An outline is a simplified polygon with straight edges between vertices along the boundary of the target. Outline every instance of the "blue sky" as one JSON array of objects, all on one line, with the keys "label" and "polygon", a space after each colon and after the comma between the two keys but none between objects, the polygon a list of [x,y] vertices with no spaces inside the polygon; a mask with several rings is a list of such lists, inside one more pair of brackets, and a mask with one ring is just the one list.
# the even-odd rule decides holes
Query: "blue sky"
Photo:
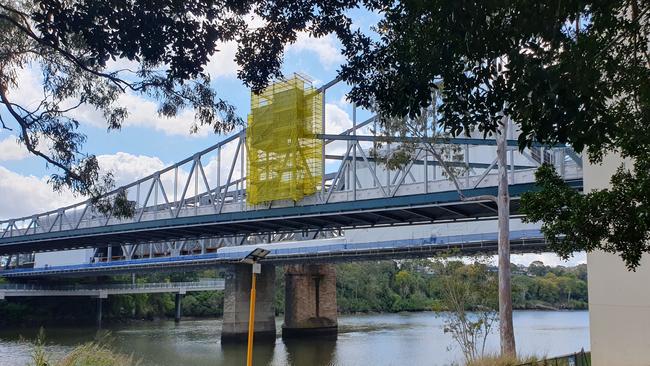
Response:
[{"label": "blue sky", "polygon": [[[104,123],[94,111],[84,111],[79,119],[83,122],[80,129],[88,138],[85,148],[86,152],[98,155],[103,168],[114,171],[118,184],[124,184],[178,161],[212,145],[224,138],[211,132],[206,126],[196,134],[189,134],[189,127],[193,117],[191,111],[182,112],[176,119],[166,120],[155,115],[155,103],[135,95],[124,96],[123,102],[129,107],[129,117],[121,130],[108,132]],[[16,143],[15,132],[0,130],[0,219],[28,215],[53,209],[82,199],[67,193],[55,193],[47,183],[47,178],[52,172],[41,159],[29,155],[22,146]],[[343,58],[340,54],[340,44],[333,34],[316,40],[302,33],[296,43],[287,47],[283,69],[285,75],[297,72],[311,76],[317,87],[335,78]],[[233,62],[235,44],[223,44],[221,52],[215,55],[207,68],[218,95],[235,106],[243,120],[249,111],[250,92],[236,77],[237,65]],[[346,86],[341,85],[328,92],[326,111],[329,133],[335,133],[351,126],[351,105],[345,101]],[[27,101],[39,96],[37,71],[22,70],[20,87],[9,94],[16,100]],[[355,25],[366,30],[379,19],[377,15],[358,10],[351,13]],[[556,257],[547,254],[522,257],[516,261],[524,263],[540,259],[548,263],[559,263]],[[584,261],[583,255],[570,262],[575,263]],[[359,121],[364,119],[364,112],[359,112]],[[1,115],[6,116],[6,110],[0,110]]]}]

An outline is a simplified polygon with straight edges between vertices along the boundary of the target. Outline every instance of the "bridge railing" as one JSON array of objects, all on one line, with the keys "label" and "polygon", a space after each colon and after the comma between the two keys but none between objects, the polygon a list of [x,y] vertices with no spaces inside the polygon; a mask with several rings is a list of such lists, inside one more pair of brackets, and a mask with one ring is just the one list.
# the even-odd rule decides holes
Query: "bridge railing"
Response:
[{"label": "bridge railing", "polygon": [[[319,136],[323,141],[322,181],[316,194],[299,201],[276,201],[265,204],[251,205],[246,200],[246,134],[244,130],[175,164],[106,194],[109,198],[119,194],[125,195],[135,209],[133,217],[115,217],[100,212],[88,201],[35,215],[0,221],[0,239],[34,235],[147,221],[305,205],[313,205],[385,197],[391,197],[454,190],[455,186],[450,181],[441,166],[424,144],[415,146],[409,163],[398,169],[389,169],[370,152],[384,139],[368,133],[376,130],[377,116],[372,116],[358,123],[356,109],[353,105],[352,127],[337,134],[324,134]],[[581,158],[568,147],[552,147],[536,146],[519,152],[515,140],[508,140],[509,179],[512,184],[533,182],[535,169],[543,163],[553,163],[561,175],[567,179],[581,177]],[[463,190],[496,185],[497,163],[493,139],[457,138],[439,143],[454,146],[462,152],[462,160],[448,163],[463,168],[464,173],[457,179]],[[398,139],[386,144],[383,151],[388,155],[403,142]],[[323,93],[337,84],[335,80],[320,88]],[[168,248],[173,252],[179,248]]]},{"label": "bridge railing", "polygon": [[180,282],[148,283],[124,284],[89,284],[61,285],[55,286],[47,285],[16,283],[0,284],[0,290],[31,291],[58,291],[111,290],[138,290],[161,289],[172,289],[181,288],[185,289],[198,288],[215,288],[224,287],[225,281],[220,279],[220,280],[206,281]]}]

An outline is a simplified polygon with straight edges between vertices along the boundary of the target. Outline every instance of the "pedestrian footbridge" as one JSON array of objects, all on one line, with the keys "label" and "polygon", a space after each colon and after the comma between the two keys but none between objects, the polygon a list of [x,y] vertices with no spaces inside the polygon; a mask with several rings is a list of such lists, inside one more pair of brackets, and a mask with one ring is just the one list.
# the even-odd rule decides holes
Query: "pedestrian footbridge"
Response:
[{"label": "pedestrian footbridge", "polygon": [[140,294],[149,293],[174,293],[185,294],[186,292],[203,291],[211,291],[224,290],[225,286],[224,280],[212,280],[208,281],[182,282],[146,283],[124,284],[101,284],[85,285],[81,284],[69,285],[46,285],[26,283],[20,283],[0,284],[0,300],[10,297],[49,297],[53,296],[57,297],[61,296],[105,298],[110,295]]}]

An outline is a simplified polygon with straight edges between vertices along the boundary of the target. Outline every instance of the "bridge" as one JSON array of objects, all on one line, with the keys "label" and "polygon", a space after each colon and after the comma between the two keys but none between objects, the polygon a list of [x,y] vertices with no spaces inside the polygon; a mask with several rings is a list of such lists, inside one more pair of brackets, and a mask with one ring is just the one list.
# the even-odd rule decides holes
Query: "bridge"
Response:
[{"label": "bridge", "polygon": [[105,298],[110,295],[138,294],[151,293],[176,293],[185,294],[186,292],[201,291],[211,291],[224,290],[225,286],[224,280],[213,280],[209,281],[181,282],[145,283],[123,284],[101,284],[85,285],[81,284],[69,285],[42,285],[27,283],[22,283],[0,284],[0,299],[4,299],[8,297],[46,297],[55,296],[90,297]]},{"label": "bridge", "polygon": [[[447,234],[390,240],[346,241],[355,230],[427,224],[478,223],[496,218],[498,207],[490,200],[470,200],[461,198],[497,195],[497,164],[495,138],[424,138],[416,136],[386,138],[376,134],[380,118],[353,105],[351,125],[335,132],[326,122],[326,96],[333,88],[341,87],[335,80],[314,91],[309,116],[318,115],[320,128],[311,127],[309,163],[303,167],[310,178],[318,178],[305,194],[297,198],[258,200],[260,169],[266,164],[252,160],[271,155],[282,163],[283,156],[267,145],[259,156],[259,136],[250,135],[253,129],[244,130],[171,166],[108,193],[106,199],[122,198],[133,206],[134,216],[118,217],[102,213],[87,201],[40,214],[0,221],[0,256],[7,256],[0,277],[25,277],[64,275],[86,275],[222,265],[230,271],[225,281],[226,303],[222,341],[242,339],[247,329],[242,312],[247,310],[250,268],[238,264],[247,245],[270,246],[289,240],[298,243],[291,253],[276,248],[264,263],[265,270],[259,284],[256,339],[275,338],[275,312],[272,306],[275,265],[285,265],[286,301],[284,336],[336,332],[336,285],[334,269],[329,263],[338,261],[409,257],[452,249],[467,253],[479,251],[492,252],[497,247],[495,230],[482,232],[483,238],[454,238]],[[534,145],[520,152],[515,135],[512,131],[507,140],[508,172],[512,219],[520,218],[519,201],[522,193],[535,189],[534,173],[541,164],[552,163],[564,180],[576,189],[582,189],[582,160],[570,147]],[[79,263],[62,266],[37,266],[38,259],[45,252],[72,253],[85,248],[91,253]],[[513,231],[511,237],[514,251],[540,251],[546,246],[538,227],[524,234]],[[390,156],[406,144],[411,144],[409,163],[391,170],[382,161],[382,156]],[[290,165],[306,156],[286,154],[285,163]],[[268,176],[283,177],[285,167],[281,166],[274,172],[261,172]],[[450,169],[457,173],[455,183],[449,177]],[[445,151],[451,152],[449,159],[440,160]],[[258,110],[266,109],[269,104],[262,103]]]},{"label": "bridge", "polygon": [[97,309],[96,314],[97,326],[101,328],[102,316],[102,300],[111,295],[140,294],[149,293],[175,293],[175,321],[180,322],[182,310],[181,306],[182,296],[188,292],[203,291],[216,291],[225,289],[225,280],[215,280],[187,282],[145,283],[121,284],[102,284],[84,285],[80,284],[59,286],[17,283],[9,284],[0,284],[0,301],[10,297],[92,297],[97,298]]}]

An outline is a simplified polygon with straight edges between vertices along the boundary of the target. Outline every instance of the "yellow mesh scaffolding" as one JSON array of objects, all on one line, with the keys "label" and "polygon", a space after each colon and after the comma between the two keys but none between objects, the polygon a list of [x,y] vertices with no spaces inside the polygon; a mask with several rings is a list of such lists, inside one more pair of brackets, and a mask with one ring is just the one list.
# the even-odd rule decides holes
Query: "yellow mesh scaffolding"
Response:
[{"label": "yellow mesh scaffolding", "polygon": [[251,112],[248,117],[248,125],[246,135],[246,141],[248,153],[247,174],[247,202],[253,204],[277,200],[290,199],[297,201],[307,195],[313,194],[321,183],[322,169],[322,140],[316,138],[316,134],[322,133],[322,94],[315,89],[308,80],[295,74],[292,78],[272,84],[259,94],[251,93]]}]

